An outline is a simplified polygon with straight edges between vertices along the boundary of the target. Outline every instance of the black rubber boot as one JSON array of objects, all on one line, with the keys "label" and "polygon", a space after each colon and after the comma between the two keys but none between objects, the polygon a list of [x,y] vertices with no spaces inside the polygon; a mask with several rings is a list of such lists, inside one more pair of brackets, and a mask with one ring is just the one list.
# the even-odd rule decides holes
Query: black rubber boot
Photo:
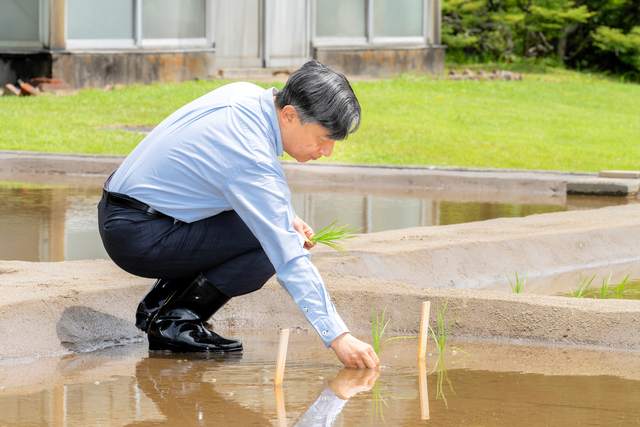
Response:
[{"label": "black rubber boot", "polygon": [[186,287],[194,279],[190,278],[170,279],[158,279],[154,284],[151,289],[139,303],[136,314],[136,327],[142,331],[147,332],[151,320],[160,308],[173,293],[182,287]]},{"label": "black rubber boot", "polygon": [[178,352],[241,352],[243,349],[241,341],[225,338],[205,328],[203,324],[216,312],[231,299],[219,290],[200,273],[183,291],[178,291],[171,296],[160,309],[149,325],[148,336],[150,350],[168,350]]}]

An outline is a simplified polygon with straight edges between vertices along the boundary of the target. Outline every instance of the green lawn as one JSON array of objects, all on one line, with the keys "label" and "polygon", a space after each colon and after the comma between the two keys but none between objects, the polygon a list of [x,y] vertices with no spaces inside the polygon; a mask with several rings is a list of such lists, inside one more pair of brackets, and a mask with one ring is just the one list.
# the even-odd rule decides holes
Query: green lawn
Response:
[{"label": "green lawn", "polygon": [[[640,170],[640,85],[625,84],[600,77],[553,69],[548,73],[526,74],[523,82],[457,81],[409,75],[387,80],[354,82],[353,86],[364,110],[361,129],[347,140],[337,144],[331,161],[347,162],[592,171],[608,169]],[[0,97],[0,149],[117,154],[128,154],[142,138],[140,134],[101,128],[114,125],[153,126],[183,104],[224,84],[220,81],[199,81],[180,84],[159,84],[129,87],[113,91],[83,90],[74,95],[31,97]]]}]

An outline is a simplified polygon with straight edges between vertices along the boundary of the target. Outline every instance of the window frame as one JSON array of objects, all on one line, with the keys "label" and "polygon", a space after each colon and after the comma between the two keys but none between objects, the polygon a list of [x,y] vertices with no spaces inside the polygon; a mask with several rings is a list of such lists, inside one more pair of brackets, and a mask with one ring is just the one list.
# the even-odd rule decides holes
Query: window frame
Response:
[{"label": "window frame", "polygon": [[365,7],[365,25],[366,37],[321,37],[317,36],[317,18],[316,9],[318,0],[310,0],[313,2],[312,9],[313,16],[311,20],[312,32],[312,43],[313,47],[361,47],[366,48],[379,47],[383,47],[387,45],[414,45],[419,46],[429,44],[429,29],[430,9],[432,5],[436,0],[422,0],[423,4],[423,17],[422,36],[375,37],[373,29],[374,23],[374,0],[366,0]]}]

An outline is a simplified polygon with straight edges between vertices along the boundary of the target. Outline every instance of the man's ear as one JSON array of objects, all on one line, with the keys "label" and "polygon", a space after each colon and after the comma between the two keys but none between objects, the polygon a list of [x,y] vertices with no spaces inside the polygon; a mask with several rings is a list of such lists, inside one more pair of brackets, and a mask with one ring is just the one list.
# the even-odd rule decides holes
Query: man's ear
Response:
[{"label": "man's ear", "polygon": [[283,122],[287,127],[294,123],[295,120],[298,119],[298,115],[296,110],[293,106],[289,105],[287,105],[282,109],[281,113],[281,117]]}]

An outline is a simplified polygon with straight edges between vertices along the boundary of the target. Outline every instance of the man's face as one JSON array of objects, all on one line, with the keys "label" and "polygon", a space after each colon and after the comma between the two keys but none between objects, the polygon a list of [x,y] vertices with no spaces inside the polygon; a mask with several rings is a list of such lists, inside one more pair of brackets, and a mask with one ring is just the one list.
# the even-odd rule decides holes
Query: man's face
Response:
[{"label": "man's face", "polygon": [[299,162],[303,163],[312,160],[316,160],[322,156],[329,157],[333,150],[335,142],[327,136],[331,133],[327,129],[319,125],[308,123],[303,125],[301,124],[296,111],[292,106],[285,106],[278,114],[283,146],[284,151]]}]

